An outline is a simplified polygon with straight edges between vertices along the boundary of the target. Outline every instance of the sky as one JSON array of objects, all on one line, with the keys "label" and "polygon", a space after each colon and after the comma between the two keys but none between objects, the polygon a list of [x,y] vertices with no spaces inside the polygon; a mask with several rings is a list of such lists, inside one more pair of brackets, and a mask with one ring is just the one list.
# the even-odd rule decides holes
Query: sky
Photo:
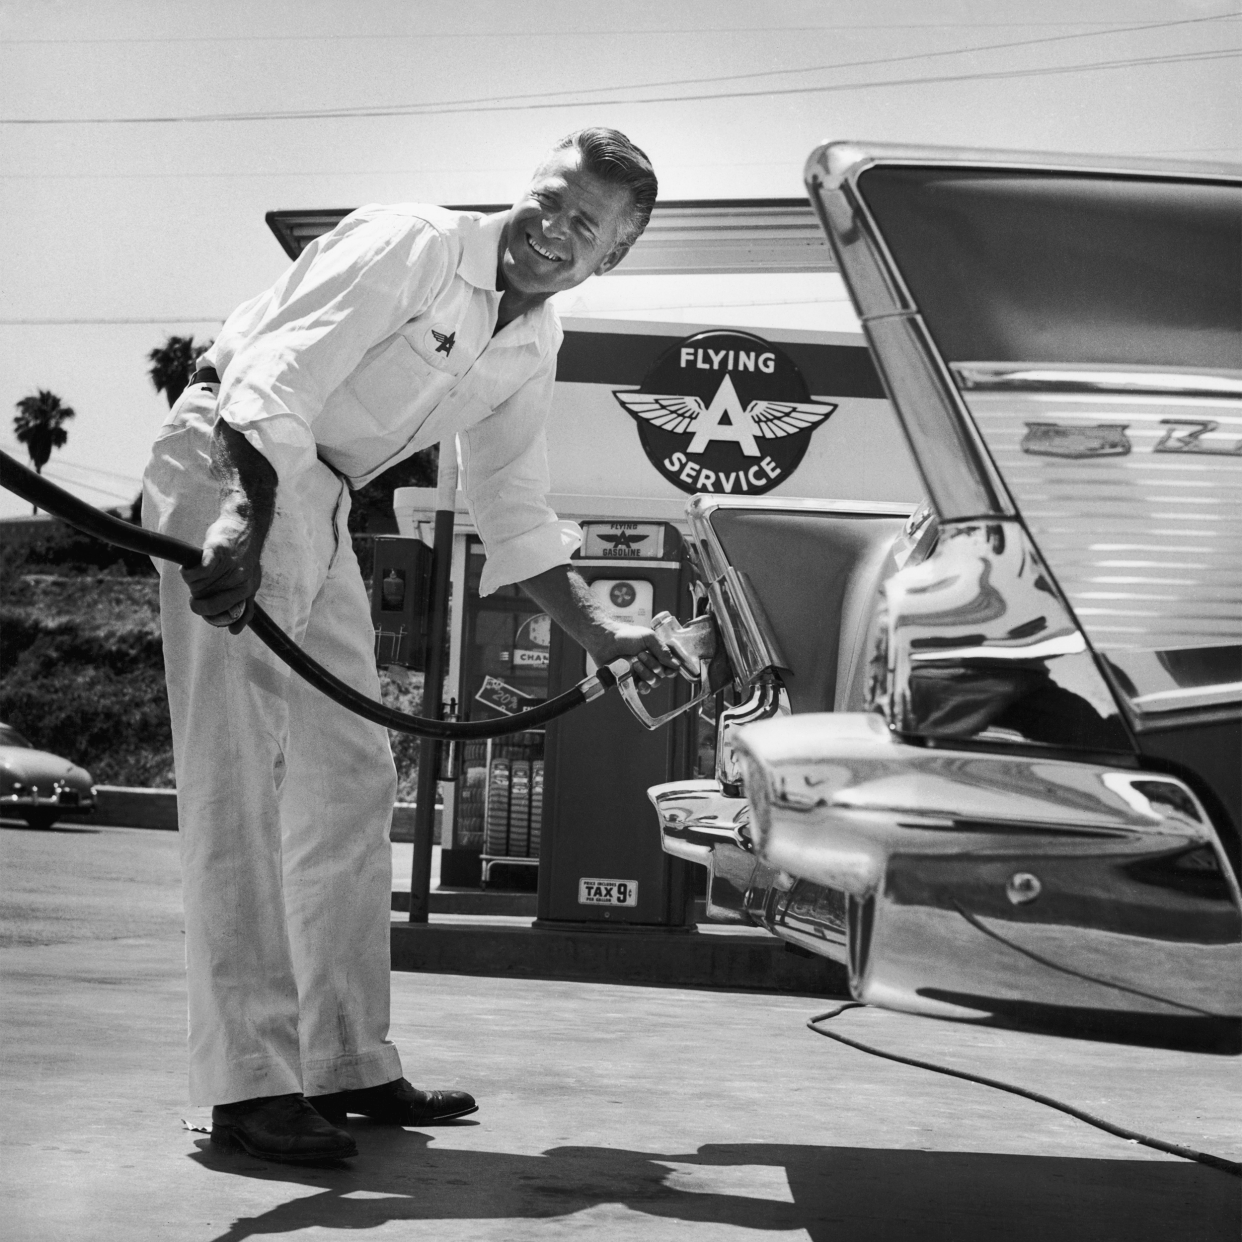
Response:
[{"label": "sky", "polygon": [[[1242,160],[1242,6],[1235,0],[616,0],[452,0],[213,0],[0,0],[0,447],[15,453],[11,420],[16,401],[42,387],[78,411],[47,474],[104,507],[132,500],[166,405],[147,379],[145,355],[171,332],[207,339],[232,308],[274,281],[288,261],[264,223],[265,211],[415,200],[446,203],[512,201],[546,148],[562,134],[591,123],[619,127],[652,156],[665,198],[800,197],[804,159],[821,141],[840,138],[1234,161]],[[26,503],[0,491],[0,516],[29,512]]]}]

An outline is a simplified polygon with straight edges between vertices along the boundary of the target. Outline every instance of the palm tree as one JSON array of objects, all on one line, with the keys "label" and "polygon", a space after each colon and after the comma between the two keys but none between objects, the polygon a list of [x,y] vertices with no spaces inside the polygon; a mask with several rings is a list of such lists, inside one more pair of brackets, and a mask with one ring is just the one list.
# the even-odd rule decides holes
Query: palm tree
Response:
[{"label": "palm tree", "polygon": [[182,337],[170,334],[163,345],[151,350],[147,357],[151,365],[149,375],[157,391],[163,392],[171,409],[188,383],[196,357],[193,338],[189,336]]},{"label": "palm tree", "polygon": [[[24,397],[15,404],[19,414],[14,420],[15,438],[25,445],[35,471],[40,474],[55,448],[64,447],[68,433],[62,424],[75,416],[75,410],[62,404],[60,398],[48,390],[38,390],[36,395]],[[38,513],[38,506],[33,506],[33,512]]]}]

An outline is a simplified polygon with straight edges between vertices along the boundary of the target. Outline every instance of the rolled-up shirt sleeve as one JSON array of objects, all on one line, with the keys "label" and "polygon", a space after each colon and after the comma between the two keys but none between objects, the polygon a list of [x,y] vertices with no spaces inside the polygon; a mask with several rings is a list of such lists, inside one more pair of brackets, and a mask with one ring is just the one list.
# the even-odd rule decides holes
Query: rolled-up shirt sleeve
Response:
[{"label": "rolled-up shirt sleeve", "polygon": [[467,502],[485,548],[486,560],[480,583],[480,594],[486,596],[503,586],[529,579],[559,564],[568,564],[583,535],[575,522],[560,520],[545,500],[550,487],[546,440],[546,423],[555,379],[556,361],[554,352],[531,378],[487,418],[459,435]]},{"label": "rolled-up shirt sleeve", "polygon": [[[357,368],[367,351],[426,309],[455,269],[447,240],[433,225],[416,216],[366,209],[345,221],[310,253],[304,255],[272,290],[236,311],[239,340],[221,372],[220,415],[270,461],[282,482],[305,470],[316,458],[315,422],[329,396]],[[227,322],[219,343],[224,352],[233,346]]]}]

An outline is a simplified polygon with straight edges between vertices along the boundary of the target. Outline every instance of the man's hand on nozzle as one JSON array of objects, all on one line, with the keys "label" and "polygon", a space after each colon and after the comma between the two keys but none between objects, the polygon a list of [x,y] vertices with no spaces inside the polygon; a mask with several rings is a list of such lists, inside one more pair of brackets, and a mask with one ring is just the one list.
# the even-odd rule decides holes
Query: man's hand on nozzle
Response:
[{"label": "man's hand on nozzle", "polygon": [[191,610],[216,627],[228,627],[231,634],[238,634],[249,624],[254,612],[254,597],[261,583],[260,553],[262,540],[256,536],[253,522],[228,506],[206,532],[201,565],[180,571],[191,593]]},{"label": "man's hand on nozzle", "polygon": [[669,648],[650,627],[634,624],[616,623],[588,649],[597,665],[603,666],[623,657],[629,659],[640,693],[647,694],[663,680],[677,674],[678,666]]}]

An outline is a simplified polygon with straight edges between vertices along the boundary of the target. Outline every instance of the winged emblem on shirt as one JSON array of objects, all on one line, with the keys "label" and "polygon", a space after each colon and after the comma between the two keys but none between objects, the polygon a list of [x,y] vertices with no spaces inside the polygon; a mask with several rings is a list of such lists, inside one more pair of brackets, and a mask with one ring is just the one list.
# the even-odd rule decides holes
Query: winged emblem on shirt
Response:
[{"label": "winged emblem on shirt", "polygon": [[639,392],[615,392],[616,399],[632,415],[674,434],[692,434],[694,438],[686,451],[693,454],[702,452],[711,441],[727,440],[738,443],[746,456],[761,456],[756,440],[780,438],[819,426],[836,408],[835,404],[809,401],[753,400],[743,407],[730,377],[726,374],[710,403],[705,404],[699,396],[684,394],[655,394]]},{"label": "winged emblem on shirt", "polygon": [[437,343],[435,353],[444,353],[446,357],[450,355],[455,345],[455,331],[444,333],[432,328],[430,333]]}]

